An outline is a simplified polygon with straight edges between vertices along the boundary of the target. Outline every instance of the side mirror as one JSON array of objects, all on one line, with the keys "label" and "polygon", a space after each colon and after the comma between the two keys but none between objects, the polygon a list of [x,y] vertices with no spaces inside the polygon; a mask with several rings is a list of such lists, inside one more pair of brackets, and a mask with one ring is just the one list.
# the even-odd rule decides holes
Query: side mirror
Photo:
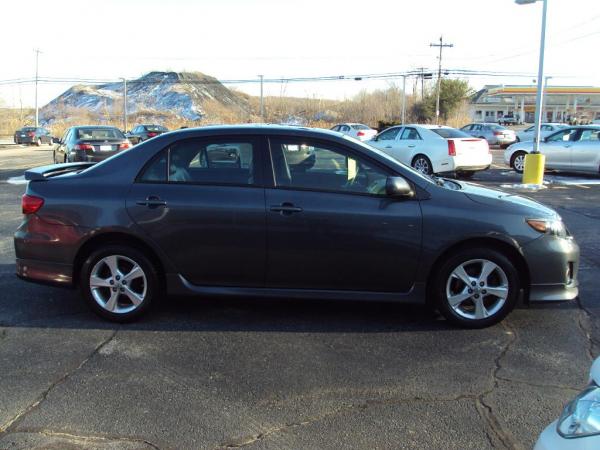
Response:
[{"label": "side mirror", "polygon": [[401,177],[388,177],[386,180],[386,194],[391,197],[400,198],[398,197],[410,198],[414,197],[415,193],[411,185],[407,182],[405,178]]}]

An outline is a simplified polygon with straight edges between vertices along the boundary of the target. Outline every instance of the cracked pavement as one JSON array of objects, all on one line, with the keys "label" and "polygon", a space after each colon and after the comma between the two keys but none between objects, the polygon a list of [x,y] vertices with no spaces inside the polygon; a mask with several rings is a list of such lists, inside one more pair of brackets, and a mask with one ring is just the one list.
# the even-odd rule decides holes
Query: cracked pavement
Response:
[{"label": "cracked pavement", "polygon": [[[103,322],[85,308],[76,292],[22,282],[14,277],[14,252],[8,243],[20,220],[19,198],[25,187],[4,182],[24,168],[49,162],[49,150],[0,145],[0,449],[59,448],[113,449],[228,448],[263,449],[301,448],[488,449],[530,449],[543,428],[560,414],[563,405],[586,384],[592,358],[598,354],[600,300],[598,295],[600,186],[554,187],[529,195],[557,209],[582,247],[580,301],[570,303],[521,305],[500,325],[482,330],[456,330],[420,305],[351,303],[168,299],[137,324],[117,325]],[[476,181],[495,186],[518,178],[498,169],[476,176]]]}]

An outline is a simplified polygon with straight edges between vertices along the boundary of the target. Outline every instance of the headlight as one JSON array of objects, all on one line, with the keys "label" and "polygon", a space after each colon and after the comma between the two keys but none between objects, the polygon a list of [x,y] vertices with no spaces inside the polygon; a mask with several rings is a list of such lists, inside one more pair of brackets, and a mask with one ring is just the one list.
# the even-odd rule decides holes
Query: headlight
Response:
[{"label": "headlight", "polygon": [[558,422],[557,429],[558,433],[565,438],[574,438],[583,437],[600,434],[600,388],[594,384],[587,388],[566,406]]},{"label": "headlight", "polygon": [[566,237],[568,234],[565,226],[561,219],[557,218],[558,219],[526,219],[527,224],[535,230],[541,233],[546,233],[562,237]]}]

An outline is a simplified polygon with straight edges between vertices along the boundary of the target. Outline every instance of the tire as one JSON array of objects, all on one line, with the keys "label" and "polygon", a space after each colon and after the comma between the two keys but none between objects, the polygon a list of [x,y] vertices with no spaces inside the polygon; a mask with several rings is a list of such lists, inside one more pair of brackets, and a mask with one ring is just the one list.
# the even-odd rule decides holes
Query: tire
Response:
[{"label": "tire", "polygon": [[476,172],[474,171],[467,171],[463,172],[460,172],[457,174],[458,178],[468,179],[472,179]]},{"label": "tire", "polygon": [[429,175],[433,173],[432,165],[430,159],[424,155],[420,154],[414,157],[411,166],[416,170],[424,174]]},{"label": "tire", "polygon": [[511,158],[510,165],[517,173],[522,173],[524,168],[524,163],[526,154],[527,153],[522,151],[518,151],[513,154]]},{"label": "tire", "polygon": [[145,313],[159,294],[159,276],[155,267],[144,253],[134,248],[118,244],[108,244],[94,251],[88,256],[83,264],[80,275],[80,289],[83,299],[96,314],[105,319],[120,323],[133,321]]},{"label": "tire", "polygon": [[[453,324],[465,328],[483,328],[496,324],[506,317],[514,308],[518,299],[520,288],[519,276],[513,264],[504,254],[490,248],[473,248],[463,250],[453,254],[441,264],[430,292],[433,296],[434,304],[445,318]],[[490,273],[485,275],[484,269]]]}]

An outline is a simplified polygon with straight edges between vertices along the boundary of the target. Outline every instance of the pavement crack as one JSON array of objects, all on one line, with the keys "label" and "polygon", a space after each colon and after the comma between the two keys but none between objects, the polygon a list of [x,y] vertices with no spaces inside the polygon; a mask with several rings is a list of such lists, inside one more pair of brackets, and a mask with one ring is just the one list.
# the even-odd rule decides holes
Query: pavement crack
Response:
[{"label": "pavement crack", "polygon": [[126,442],[144,444],[153,449],[160,450],[160,448],[155,444],[145,439],[125,436],[113,435],[78,434],[66,432],[49,430],[47,429],[38,429],[34,428],[30,429],[25,428],[10,432],[9,434],[39,434],[50,437],[81,441],[85,443],[114,442]]},{"label": "pavement crack", "polygon": [[491,406],[485,402],[485,397],[492,393],[498,387],[499,381],[503,380],[498,374],[502,367],[502,361],[518,338],[516,330],[511,327],[507,319],[500,323],[508,338],[506,343],[500,353],[494,360],[494,367],[491,372],[491,383],[489,388],[476,396],[475,403],[477,411],[487,427],[486,434],[493,448],[497,448],[494,441],[499,441],[503,448],[510,449],[519,449],[523,448],[514,438],[511,433],[504,429],[500,421],[496,416]]},{"label": "pavement crack", "polygon": [[111,342],[117,334],[118,330],[114,330],[109,337],[105,339],[76,367],[66,373],[57,380],[55,381],[45,390],[41,394],[36,400],[17,414],[6,423],[0,426],[0,437],[12,431],[23,419],[27,415],[38,407],[45,400],[52,390],[63,383],[74,374],[78,371],[94,356],[105,346]]},{"label": "pavement crack", "polygon": [[584,306],[581,301],[580,297],[577,297],[576,301],[580,311],[577,323],[579,328],[586,339],[588,344],[587,347],[587,355],[590,361],[594,361],[594,347],[598,347],[598,344],[593,337],[592,330],[592,315]]}]

